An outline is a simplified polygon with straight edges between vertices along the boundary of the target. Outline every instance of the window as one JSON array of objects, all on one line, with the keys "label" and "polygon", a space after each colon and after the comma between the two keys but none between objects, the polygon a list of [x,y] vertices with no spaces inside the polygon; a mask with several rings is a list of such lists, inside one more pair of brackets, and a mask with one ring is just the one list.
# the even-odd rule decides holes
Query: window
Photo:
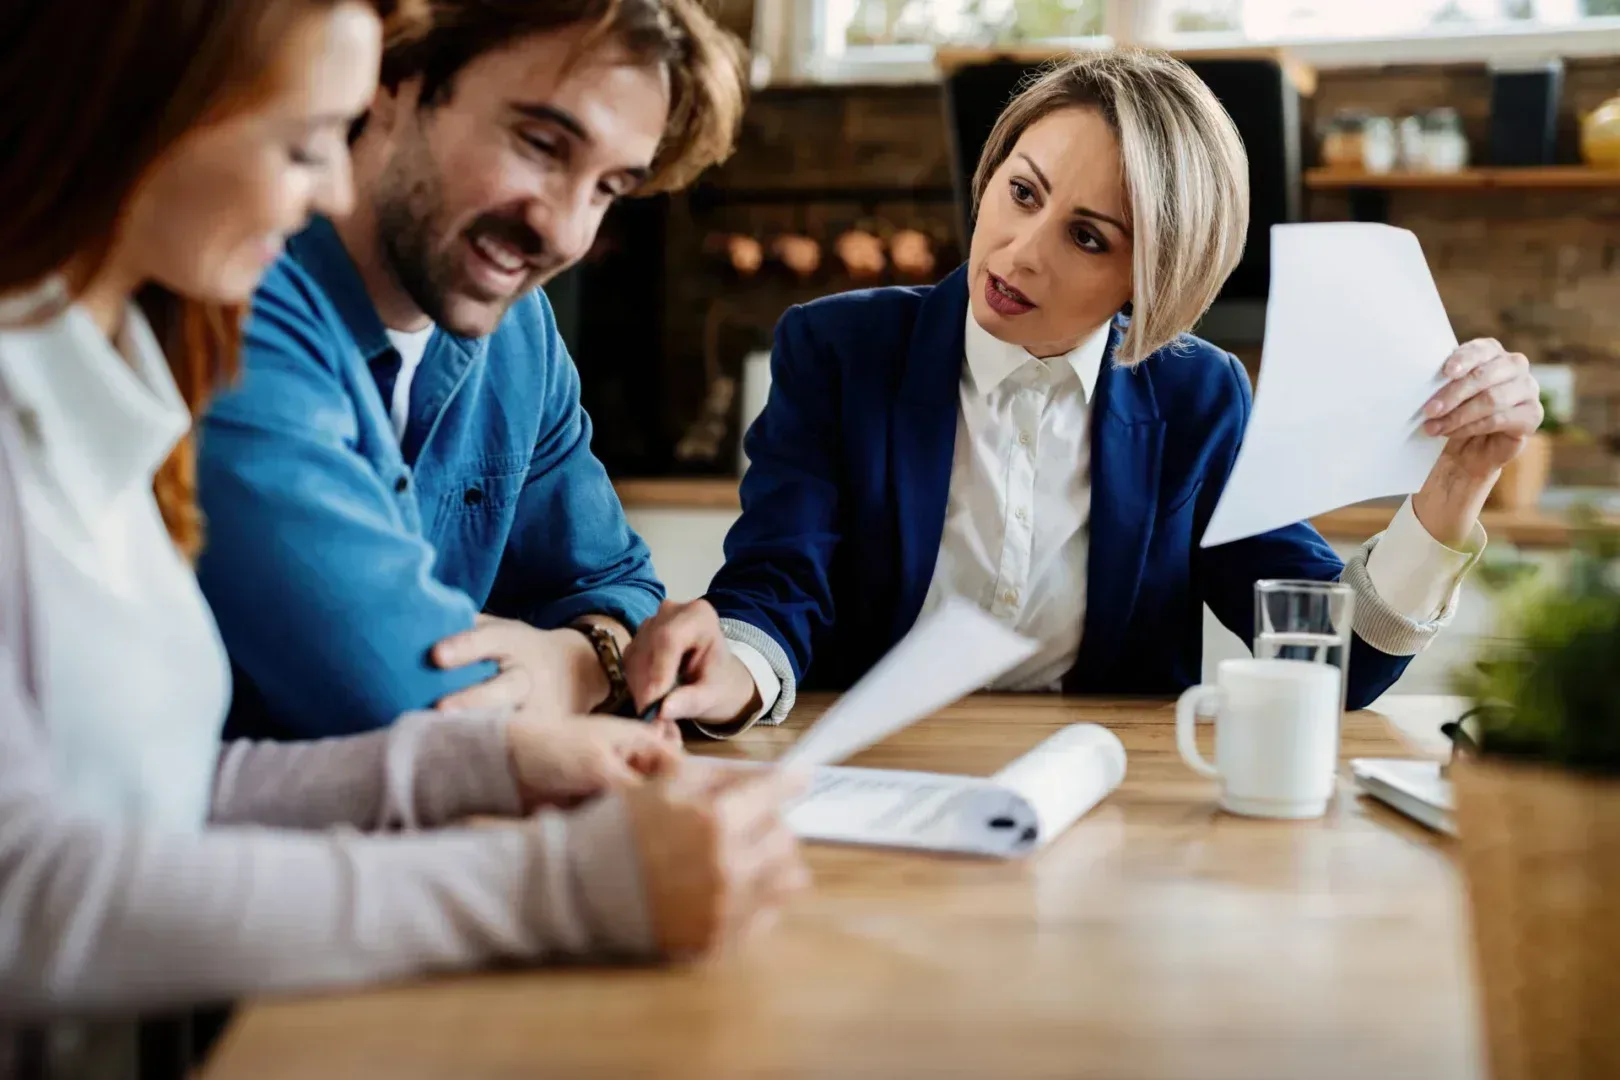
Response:
[{"label": "window", "polygon": [[829,0],[827,6],[833,34],[841,30],[845,48],[898,45],[935,45],[963,42],[1032,41],[1093,36],[1103,33],[1103,0]]},{"label": "window", "polygon": [[926,80],[935,77],[933,58],[935,47],[1057,41],[1106,45],[1107,17],[1121,7],[1121,0],[756,0],[761,6],[802,3],[812,14],[808,46],[783,43],[798,56],[772,57],[772,67],[816,80]]},{"label": "window", "polygon": [[1463,36],[1480,33],[1575,28],[1586,18],[1620,15],[1620,0],[1359,0],[1353,4],[1340,0],[1164,0],[1156,6],[1153,37],[1166,40],[1204,34],[1233,35],[1251,43],[1317,39],[1392,38],[1419,35]]},{"label": "window", "polygon": [[1620,51],[1620,0],[758,0],[761,19],[769,9],[802,11],[800,26],[770,52],[777,69],[813,79],[925,79],[933,76],[933,51],[940,46],[1056,42],[1099,45],[1131,41],[1172,48],[1216,48],[1279,44],[1303,61],[1321,66],[1375,63],[1470,61],[1529,55],[1611,55]]}]

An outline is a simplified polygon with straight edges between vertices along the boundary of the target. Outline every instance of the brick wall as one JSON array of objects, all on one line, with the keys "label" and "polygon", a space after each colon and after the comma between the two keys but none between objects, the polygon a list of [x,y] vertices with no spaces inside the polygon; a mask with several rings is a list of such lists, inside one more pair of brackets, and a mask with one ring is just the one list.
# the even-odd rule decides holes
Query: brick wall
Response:
[{"label": "brick wall", "polygon": [[[943,109],[937,86],[891,87],[808,87],[762,91],[752,101],[735,156],[692,191],[670,201],[666,252],[664,385],[675,439],[701,416],[709,382],[716,376],[736,377],[747,352],[769,348],[774,324],[788,306],[859,287],[897,283],[892,273],[877,281],[853,281],[844,273],[831,248],[837,237],[852,226],[879,232],[916,228],[934,237],[941,274],[960,261]],[[728,233],[746,234],[766,243],[783,234],[807,235],[822,244],[822,268],[802,281],[771,260],[757,276],[741,280],[707,245],[708,239]],[[735,460],[734,429],[713,461],[675,463],[677,471],[730,470]]]}]

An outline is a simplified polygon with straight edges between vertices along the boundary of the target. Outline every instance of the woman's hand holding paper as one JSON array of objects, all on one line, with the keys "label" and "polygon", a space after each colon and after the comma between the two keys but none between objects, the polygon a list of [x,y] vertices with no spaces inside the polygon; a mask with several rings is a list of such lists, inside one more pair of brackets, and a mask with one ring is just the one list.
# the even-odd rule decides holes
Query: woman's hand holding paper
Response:
[{"label": "woman's hand holding paper", "polygon": [[1449,382],[1424,405],[1425,433],[1447,438],[1446,448],[1413,501],[1413,509],[1428,532],[1439,542],[1453,548],[1463,545],[1472,533],[1481,509],[1503,466],[1517,456],[1540,425],[1544,416],[1539,388],[1525,355],[1507,352],[1495,339],[1476,339],[1458,347],[1442,369]]}]

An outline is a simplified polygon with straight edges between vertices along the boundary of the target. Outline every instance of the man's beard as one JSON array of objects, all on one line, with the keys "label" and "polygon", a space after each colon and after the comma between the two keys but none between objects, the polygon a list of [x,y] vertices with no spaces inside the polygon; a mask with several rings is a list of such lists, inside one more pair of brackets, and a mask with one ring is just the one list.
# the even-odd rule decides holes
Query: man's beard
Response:
[{"label": "man's beard", "polygon": [[[544,253],[544,242],[525,221],[492,213],[479,216],[460,236],[450,236],[442,180],[424,146],[418,153],[398,153],[385,173],[376,198],[376,218],[381,250],[391,273],[418,309],[437,325],[456,336],[474,337],[490,333],[513,304],[541,283],[544,274],[537,270],[508,297],[490,295],[466,280],[460,261],[466,257],[461,244],[482,235],[503,241],[534,262]],[[499,315],[487,325],[457,325],[450,314],[452,298],[459,295],[484,304],[501,304]],[[450,237],[436,248],[435,239]]]}]

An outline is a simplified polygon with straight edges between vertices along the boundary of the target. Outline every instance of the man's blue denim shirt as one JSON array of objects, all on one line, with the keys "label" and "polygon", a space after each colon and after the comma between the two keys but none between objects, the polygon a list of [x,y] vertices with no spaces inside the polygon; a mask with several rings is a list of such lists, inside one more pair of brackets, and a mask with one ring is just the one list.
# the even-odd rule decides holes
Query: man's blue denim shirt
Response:
[{"label": "man's blue denim shirt", "polygon": [[261,284],[247,325],[239,380],[216,399],[200,426],[198,487],[208,535],[198,574],[234,664],[236,691],[228,732],[233,735],[309,738],[367,731],[493,675],[492,662],[449,671],[434,667],[428,652],[440,639],[472,627],[480,610],[552,629],[589,613],[609,614],[633,628],[653,613],[664,595],[644,543],[629,527],[608,476],[590,450],[591,425],[579,401],[579,380],[544,296],[538,290],[516,302],[490,337],[470,341],[436,329],[412,384],[408,427],[397,439],[370,364],[393,347],[356,270],[331,223],[318,219],[295,239]]}]

